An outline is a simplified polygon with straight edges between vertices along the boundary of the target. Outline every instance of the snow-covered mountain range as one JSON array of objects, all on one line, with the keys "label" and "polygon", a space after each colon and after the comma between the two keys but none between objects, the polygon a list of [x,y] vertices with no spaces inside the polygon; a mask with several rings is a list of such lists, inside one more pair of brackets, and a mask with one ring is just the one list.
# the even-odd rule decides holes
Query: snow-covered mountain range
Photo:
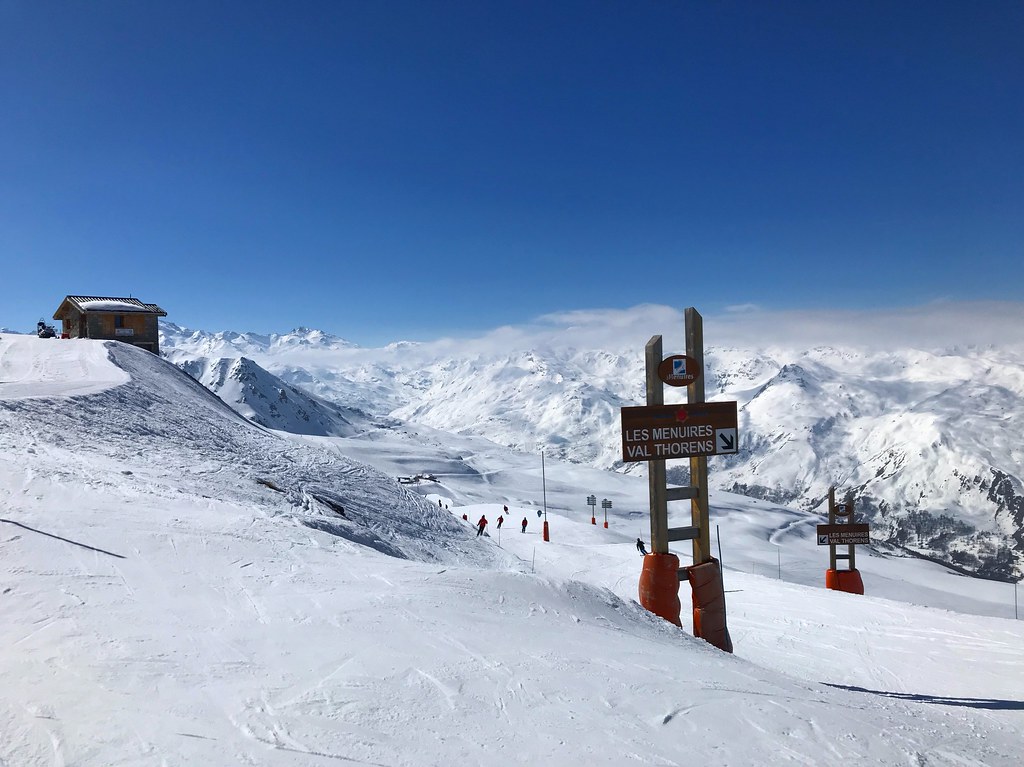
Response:
[{"label": "snow-covered mountain range", "polygon": [[[991,577],[1019,577],[1024,571],[1024,450],[1019,439],[1024,423],[1024,352],[1017,348],[871,349],[849,346],[726,348],[709,344],[704,367],[708,399],[739,402],[741,449],[736,456],[711,458],[711,487],[823,512],[830,485],[842,496],[852,492],[859,517],[872,523],[872,537]],[[621,463],[619,407],[644,403],[643,344],[647,338],[582,346],[571,332],[539,338],[497,334],[486,343],[397,344],[369,350],[320,331],[300,328],[286,334],[208,333],[164,323],[161,342],[166,356],[220,395],[241,414],[264,426],[302,434],[345,435],[359,429],[358,420],[396,419],[462,435],[477,435],[523,452],[539,452],[602,469],[639,473],[645,466]],[[686,462],[670,462],[670,480],[686,482]],[[685,395],[668,389],[668,402]]]}]

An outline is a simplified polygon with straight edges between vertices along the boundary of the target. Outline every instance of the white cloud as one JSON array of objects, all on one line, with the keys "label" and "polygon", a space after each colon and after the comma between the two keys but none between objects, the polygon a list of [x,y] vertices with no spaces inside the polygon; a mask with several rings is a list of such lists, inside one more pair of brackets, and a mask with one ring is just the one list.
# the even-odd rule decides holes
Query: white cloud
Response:
[{"label": "white cloud", "polygon": [[726,306],[724,310],[729,313],[747,313],[759,311],[762,309],[759,305],[751,303],[744,303],[746,304],[741,304]]},{"label": "white cloud", "polygon": [[[876,310],[832,309],[772,311],[754,306],[728,307],[716,313],[703,313],[705,346],[710,347],[736,347],[742,349],[804,349],[817,346],[852,347],[881,350],[918,349],[930,351],[977,346],[1024,348],[1024,302],[948,302]],[[298,365],[336,357],[340,366],[371,362],[386,363],[400,354],[404,364],[434,364],[436,360],[501,355],[527,350],[546,351],[570,348],[640,355],[652,335],[662,335],[665,354],[685,351],[684,309],[648,303],[630,308],[580,310],[543,315],[524,325],[505,325],[472,336],[446,337],[424,342],[391,344],[380,348],[357,347],[329,352],[299,348],[276,355]]]},{"label": "white cloud", "polygon": [[870,310],[836,309],[779,311],[775,312],[762,310],[717,316],[705,320],[705,340],[709,345],[768,346],[813,346],[817,345],[936,349],[971,346],[1018,346],[1024,343],[1024,303],[1006,302],[959,302],[947,301],[919,306]]},{"label": "white cloud", "polygon": [[[751,304],[727,307],[719,313],[703,313],[705,345],[750,348],[832,346],[872,347],[881,349],[916,348],[933,350],[970,346],[1024,346],[1024,302],[963,302],[943,301],[920,306],[877,309],[766,310]],[[653,334],[663,334],[666,351],[685,347],[683,308],[646,304],[624,309],[589,309],[543,315],[531,323],[520,326],[504,326],[471,338],[447,338],[421,344],[418,349],[428,357],[443,353],[488,353],[570,346],[582,349],[641,350]]]}]

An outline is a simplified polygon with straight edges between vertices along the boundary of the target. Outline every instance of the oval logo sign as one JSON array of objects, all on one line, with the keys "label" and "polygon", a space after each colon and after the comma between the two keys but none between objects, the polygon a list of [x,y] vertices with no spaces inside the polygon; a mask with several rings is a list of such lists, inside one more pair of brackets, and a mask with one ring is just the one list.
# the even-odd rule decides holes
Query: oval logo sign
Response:
[{"label": "oval logo sign", "polygon": [[690,386],[701,374],[697,360],[684,355],[674,355],[666,358],[658,365],[658,376],[662,382],[671,386]]}]

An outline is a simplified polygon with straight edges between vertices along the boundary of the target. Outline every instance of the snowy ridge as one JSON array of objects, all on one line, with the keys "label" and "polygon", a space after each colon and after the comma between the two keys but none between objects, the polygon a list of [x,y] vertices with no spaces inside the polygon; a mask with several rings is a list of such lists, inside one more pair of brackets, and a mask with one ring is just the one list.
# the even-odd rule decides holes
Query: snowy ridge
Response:
[{"label": "snowy ridge", "polygon": [[[861,348],[817,346],[810,349],[710,347],[705,357],[708,398],[740,402],[741,452],[735,457],[713,459],[711,486],[822,512],[829,485],[855,493],[878,538],[999,578],[1024,575],[1024,448],[1017,437],[1024,422],[1024,352],[1015,348],[970,348],[928,352],[916,349],[867,351]],[[548,339],[531,349],[481,351],[450,346],[398,345],[372,350],[343,345],[325,349],[295,342],[256,352],[255,362],[286,381],[325,400],[459,434],[482,436],[503,445],[607,469],[644,472],[642,464],[621,464],[618,409],[645,401],[640,350],[580,350],[569,332],[557,343]],[[206,334],[178,335],[167,328],[164,341],[173,360],[196,359],[207,347]],[[685,482],[685,463],[670,465],[670,477]],[[667,401],[682,401],[680,392],[666,391]]]},{"label": "snowy ridge", "polygon": [[357,431],[351,420],[362,415],[350,412],[289,385],[269,373],[247,358],[243,357],[236,359],[201,359],[185,361],[179,367],[220,397],[239,413],[253,422],[266,427],[296,434],[319,436],[350,436]]}]

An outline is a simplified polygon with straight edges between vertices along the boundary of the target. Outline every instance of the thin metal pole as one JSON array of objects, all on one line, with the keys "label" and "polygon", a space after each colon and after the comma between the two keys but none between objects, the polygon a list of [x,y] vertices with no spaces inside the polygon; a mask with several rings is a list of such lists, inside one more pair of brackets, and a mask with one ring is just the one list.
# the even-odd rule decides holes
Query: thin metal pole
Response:
[{"label": "thin metal pole", "polygon": [[781,549],[777,547],[778,563],[778,579],[782,580],[781,579]]},{"label": "thin metal pole", "polygon": [[1014,582],[1014,600],[1015,620],[1019,619],[1018,618],[1018,609],[1017,590],[1017,586],[1018,582]]},{"label": "thin metal pole", "polygon": [[[835,506],[835,487],[830,485],[828,499],[828,524],[831,526],[836,523]],[[829,544],[830,563],[828,568],[834,571],[837,569],[837,553],[836,548],[837,544]]]},{"label": "thin metal pole", "polygon": [[[719,527],[716,523],[716,535],[719,557],[719,574],[720,584],[722,591],[723,605],[725,600],[724,593],[725,595],[724,582],[724,566],[722,558],[722,551],[719,531]],[[724,612],[724,606],[723,608],[723,614]]]},{"label": "thin metal pole", "polygon": [[549,527],[547,519],[546,489],[545,454],[542,450],[542,476],[543,498],[543,514],[542,537],[543,541],[550,542]]},{"label": "thin metal pole", "polygon": [[544,519],[546,523],[546,515],[547,511],[546,506],[546,483],[545,460],[545,454],[542,450],[542,485],[543,505]]}]

